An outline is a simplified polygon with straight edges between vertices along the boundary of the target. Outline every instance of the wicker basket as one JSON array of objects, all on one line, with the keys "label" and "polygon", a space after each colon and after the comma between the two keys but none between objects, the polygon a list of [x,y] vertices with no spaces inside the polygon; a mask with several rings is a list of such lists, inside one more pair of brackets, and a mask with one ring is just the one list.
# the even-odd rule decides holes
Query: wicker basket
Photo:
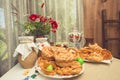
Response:
[{"label": "wicker basket", "polygon": [[23,68],[28,69],[26,68],[31,68],[35,65],[37,58],[37,53],[33,50],[25,59],[23,62],[21,54],[18,54],[18,61]]}]

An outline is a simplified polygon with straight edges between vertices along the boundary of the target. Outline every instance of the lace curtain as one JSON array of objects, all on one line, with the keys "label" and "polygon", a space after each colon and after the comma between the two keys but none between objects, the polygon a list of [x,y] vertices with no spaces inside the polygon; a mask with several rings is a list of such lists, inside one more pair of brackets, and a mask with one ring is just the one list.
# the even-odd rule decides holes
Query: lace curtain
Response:
[{"label": "lace curtain", "polygon": [[0,0],[0,17],[1,15],[0,22],[0,76],[4,74],[6,72],[13,66],[15,62],[14,61],[15,58],[12,58],[12,55],[17,44],[15,43],[17,43],[16,38],[16,33],[17,33],[15,29],[16,29],[13,25],[13,18],[10,16],[12,16],[11,12],[11,8],[12,10],[10,3],[11,3],[10,1],[12,0]]},{"label": "lace curtain", "polygon": [[38,3],[41,4],[43,3],[41,2],[45,2],[45,8],[42,8],[42,10],[39,6],[41,5],[38,5],[38,9],[36,11],[40,14],[47,16],[50,16],[54,18],[58,22],[59,26],[58,31],[57,30],[56,34],[51,34],[50,39],[50,41],[57,42],[61,41],[64,42],[68,41],[68,33],[74,31],[72,30],[76,29],[80,32],[84,31],[83,30],[83,11],[82,0],[42,0],[44,1],[38,0]]},{"label": "lace curtain", "polygon": [[[57,31],[56,34],[51,33],[50,36],[50,41],[55,42],[67,42],[68,40],[68,33],[73,31],[75,29],[79,31],[84,33],[83,22],[83,3],[82,1],[84,0],[0,0],[0,17],[1,15],[0,24],[0,76],[4,74],[6,72],[13,66],[15,65],[16,58],[13,58],[12,56],[16,47],[18,44],[18,36],[21,35],[23,28],[22,30],[22,26],[17,24],[16,21],[18,21],[22,23],[27,20],[27,16],[30,14],[35,13],[40,14],[46,16],[50,16],[55,20],[58,22],[59,26]],[[41,4],[43,3],[45,4],[43,8],[41,8]]]}]

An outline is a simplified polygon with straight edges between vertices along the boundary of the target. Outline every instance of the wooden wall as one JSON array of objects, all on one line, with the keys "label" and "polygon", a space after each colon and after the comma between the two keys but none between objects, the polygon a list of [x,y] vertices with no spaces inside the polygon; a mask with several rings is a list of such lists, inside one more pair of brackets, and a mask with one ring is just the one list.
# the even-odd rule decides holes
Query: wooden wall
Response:
[{"label": "wooden wall", "polygon": [[[106,9],[107,15],[107,19],[111,19],[111,20],[120,18],[118,17],[120,10],[120,0],[83,0],[84,6],[84,23],[85,37],[88,38],[93,39],[94,44],[95,42],[99,44],[101,47],[104,42],[102,42],[102,24],[101,11],[104,9]],[[105,25],[107,26],[107,32],[106,30],[107,36],[105,37],[120,37],[120,25],[118,28],[118,24],[109,24]],[[114,41],[109,41],[108,44],[108,48],[112,53],[114,57],[118,57],[119,59],[120,55],[120,48],[119,44],[120,46],[120,41],[112,40]]]}]

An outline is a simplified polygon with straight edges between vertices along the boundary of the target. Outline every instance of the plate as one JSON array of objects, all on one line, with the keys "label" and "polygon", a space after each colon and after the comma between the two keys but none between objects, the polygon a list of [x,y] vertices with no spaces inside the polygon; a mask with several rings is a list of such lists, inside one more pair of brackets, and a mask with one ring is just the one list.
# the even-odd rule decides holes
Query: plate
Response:
[{"label": "plate", "polygon": [[58,75],[57,74],[52,76],[48,75],[47,75],[42,72],[40,67],[36,67],[35,69],[42,75],[49,78],[56,78],[60,79],[63,78],[70,78],[78,76],[82,74],[83,74],[84,70],[84,65],[82,65],[82,69],[80,73],[75,75],[64,76]]},{"label": "plate", "polygon": [[87,60],[83,60],[86,62],[90,62],[99,63],[103,63],[110,64],[112,62],[113,58],[109,60],[104,60],[100,62]]}]

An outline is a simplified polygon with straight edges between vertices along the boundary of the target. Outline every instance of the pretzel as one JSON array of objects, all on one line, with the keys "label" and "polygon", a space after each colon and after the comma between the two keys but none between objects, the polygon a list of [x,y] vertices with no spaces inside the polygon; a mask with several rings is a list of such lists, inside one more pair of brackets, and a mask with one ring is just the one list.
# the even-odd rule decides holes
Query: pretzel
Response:
[{"label": "pretzel", "polygon": [[110,51],[105,49],[104,48],[101,52],[101,56],[102,55],[104,60],[107,60],[112,59],[112,56]]},{"label": "pretzel", "polygon": [[110,51],[106,49],[104,49],[99,46],[95,43],[96,44],[91,45],[90,43],[87,47],[85,47],[80,50],[78,50],[79,56],[85,60],[93,61],[98,62],[100,62],[104,60],[108,60],[112,59],[112,55]]},{"label": "pretzel", "polygon": [[68,67],[64,67],[60,68],[61,67],[57,68],[56,72],[58,73],[56,74],[63,75],[72,75],[80,73],[80,72],[82,69],[82,67],[79,62],[75,61],[73,61],[75,62]]},{"label": "pretzel", "polygon": [[[44,46],[41,52],[41,55],[38,59],[38,65],[41,69],[42,72],[47,75],[56,75],[54,74],[63,75],[71,75],[78,74],[82,69],[82,67],[80,63],[76,61],[77,57],[79,57],[79,54],[77,49],[73,48],[67,48],[52,46],[46,46],[45,48]],[[48,65],[52,65],[53,66],[53,70],[51,71],[46,70],[46,68]]]},{"label": "pretzel", "polygon": [[[42,72],[48,75],[52,75],[56,74],[56,69],[55,71],[56,67],[56,66],[54,62],[45,60],[41,58],[39,58],[38,61],[38,65],[41,69]],[[51,71],[49,71],[46,69],[48,65],[52,65],[53,66],[53,70]]]}]

